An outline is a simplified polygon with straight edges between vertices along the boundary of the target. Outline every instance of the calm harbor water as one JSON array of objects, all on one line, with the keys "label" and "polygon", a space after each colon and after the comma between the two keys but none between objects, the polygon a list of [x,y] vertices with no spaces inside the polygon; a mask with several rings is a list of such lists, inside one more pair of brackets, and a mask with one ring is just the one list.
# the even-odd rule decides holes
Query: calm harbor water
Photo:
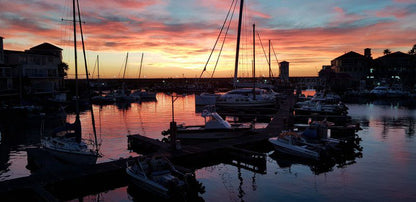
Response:
[{"label": "calm harbor water", "polygon": [[[348,104],[350,116],[355,120],[359,121],[363,130],[358,132],[358,136],[362,139],[359,145],[362,149],[357,155],[344,161],[328,166],[317,165],[278,155],[272,151],[268,151],[265,173],[258,173],[226,163],[222,163],[201,168],[196,170],[197,179],[204,185],[206,192],[200,196],[206,201],[275,201],[279,200],[338,201],[358,200],[363,201],[415,201],[416,173],[416,153],[415,130],[416,110],[396,105],[358,104]],[[171,96],[159,93],[157,97],[157,102],[134,103],[128,106],[94,106],[97,128],[102,140],[101,152],[105,156],[98,161],[103,162],[136,154],[127,150],[127,140],[126,135],[139,133],[149,137],[162,139],[161,131],[166,130],[171,120]],[[0,124],[1,137],[0,152],[0,181],[30,175],[30,171],[25,168],[27,162],[25,149],[29,147],[35,147],[39,145],[39,136],[40,120],[38,116],[21,122],[3,120]],[[183,122],[189,125],[198,124],[203,124],[203,118],[195,112],[194,95],[188,95],[175,101],[175,120],[179,123]],[[126,186],[91,196],[79,196],[85,201],[96,201],[97,199],[107,201],[125,201],[140,200],[140,195],[136,195],[132,189]],[[89,112],[84,112],[81,116],[83,132],[86,137],[92,131]],[[74,115],[68,115],[67,119],[73,121]],[[56,120],[55,117],[44,121]]]}]

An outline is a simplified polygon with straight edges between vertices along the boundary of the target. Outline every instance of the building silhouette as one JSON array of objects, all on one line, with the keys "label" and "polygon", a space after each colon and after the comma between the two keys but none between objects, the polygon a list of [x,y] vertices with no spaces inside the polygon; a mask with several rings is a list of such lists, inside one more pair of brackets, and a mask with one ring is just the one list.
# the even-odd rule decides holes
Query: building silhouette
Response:
[{"label": "building silhouette", "polygon": [[49,43],[43,43],[23,51],[5,50],[3,46],[3,38],[0,36],[0,59],[0,94],[6,95],[17,94],[31,95],[42,94],[52,94],[63,89],[64,85],[64,72],[62,69],[62,49]]}]

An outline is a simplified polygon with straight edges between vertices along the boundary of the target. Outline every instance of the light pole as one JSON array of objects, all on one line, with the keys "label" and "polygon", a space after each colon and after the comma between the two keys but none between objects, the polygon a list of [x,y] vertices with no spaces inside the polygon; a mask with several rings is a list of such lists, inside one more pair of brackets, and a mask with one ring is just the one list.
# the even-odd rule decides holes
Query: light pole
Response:
[{"label": "light pole", "polygon": [[172,109],[172,121],[170,123],[170,133],[171,145],[174,150],[176,150],[176,132],[177,126],[175,121],[174,120],[174,103],[179,97],[183,97],[179,95],[173,95],[173,93],[171,97],[172,99],[172,103],[171,101]]}]

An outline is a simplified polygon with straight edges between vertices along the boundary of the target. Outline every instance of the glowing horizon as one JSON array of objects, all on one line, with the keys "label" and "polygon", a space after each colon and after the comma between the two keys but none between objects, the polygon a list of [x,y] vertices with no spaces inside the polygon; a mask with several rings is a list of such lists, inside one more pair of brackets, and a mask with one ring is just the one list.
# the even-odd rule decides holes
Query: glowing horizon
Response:
[{"label": "glowing horizon", "polygon": [[[126,78],[137,78],[141,54],[144,53],[142,78],[176,78],[181,77],[196,78],[201,74],[232,0],[176,0],[136,0],[104,1],[93,0],[80,3],[88,60],[89,70],[92,74],[96,57],[100,55],[100,78],[120,78],[126,52],[130,52]],[[256,29],[260,34],[266,53],[268,52],[268,40],[271,40],[279,62],[284,60],[290,62],[290,76],[316,76],[322,65],[329,65],[331,60],[349,51],[353,51],[363,54],[364,48],[371,48],[373,58],[381,56],[385,50],[408,52],[416,41],[414,34],[416,30],[416,2],[411,0],[381,0],[376,2],[369,0],[363,0],[359,2],[344,0],[337,1],[325,0],[317,2],[307,2],[299,0],[287,1],[245,0],[245,36],[251,41],[251,24],[256,23]],[[47,42],[63,48],[63,61],[69,64],[70,68],[68,75],[73,75],[72,23],[60,20],[69,19],[72,14],[72,1],[30,0],[22,2],[18,1],[5,1],[0,9],[0,36],[4,37],[4,50],[26,50],[43,42]],[[229,31],[222,55],[219,61],[214,77],[233,77],[234,65],[237,12]],[[256,76],[268,76],[268,68],[260,42],[256,42]],[[242,52],[239,69],[240,76],[249,76],[251,67],[250,44],[242,45],[248,54]],[[213,70],[218,51],[211,59],[204,77],[209,77]],[[272,64],[273,74],[277,77],[278,67],[272,51]],[[79,58],[80,72],[83,72],[82,60]]]}]

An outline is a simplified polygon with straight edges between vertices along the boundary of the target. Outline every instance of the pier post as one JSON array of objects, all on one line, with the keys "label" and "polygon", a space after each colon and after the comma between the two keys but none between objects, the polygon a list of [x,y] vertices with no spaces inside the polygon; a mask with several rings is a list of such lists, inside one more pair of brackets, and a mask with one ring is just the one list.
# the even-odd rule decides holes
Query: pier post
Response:
[{"label": "pier post", "polygon": [[176,150],[176,128],[177,126],[175,121],[171,121],[173,122],[170,122],[170,132],[171,130],[170,136],[170,140],[171,146],[173,150]]}]

